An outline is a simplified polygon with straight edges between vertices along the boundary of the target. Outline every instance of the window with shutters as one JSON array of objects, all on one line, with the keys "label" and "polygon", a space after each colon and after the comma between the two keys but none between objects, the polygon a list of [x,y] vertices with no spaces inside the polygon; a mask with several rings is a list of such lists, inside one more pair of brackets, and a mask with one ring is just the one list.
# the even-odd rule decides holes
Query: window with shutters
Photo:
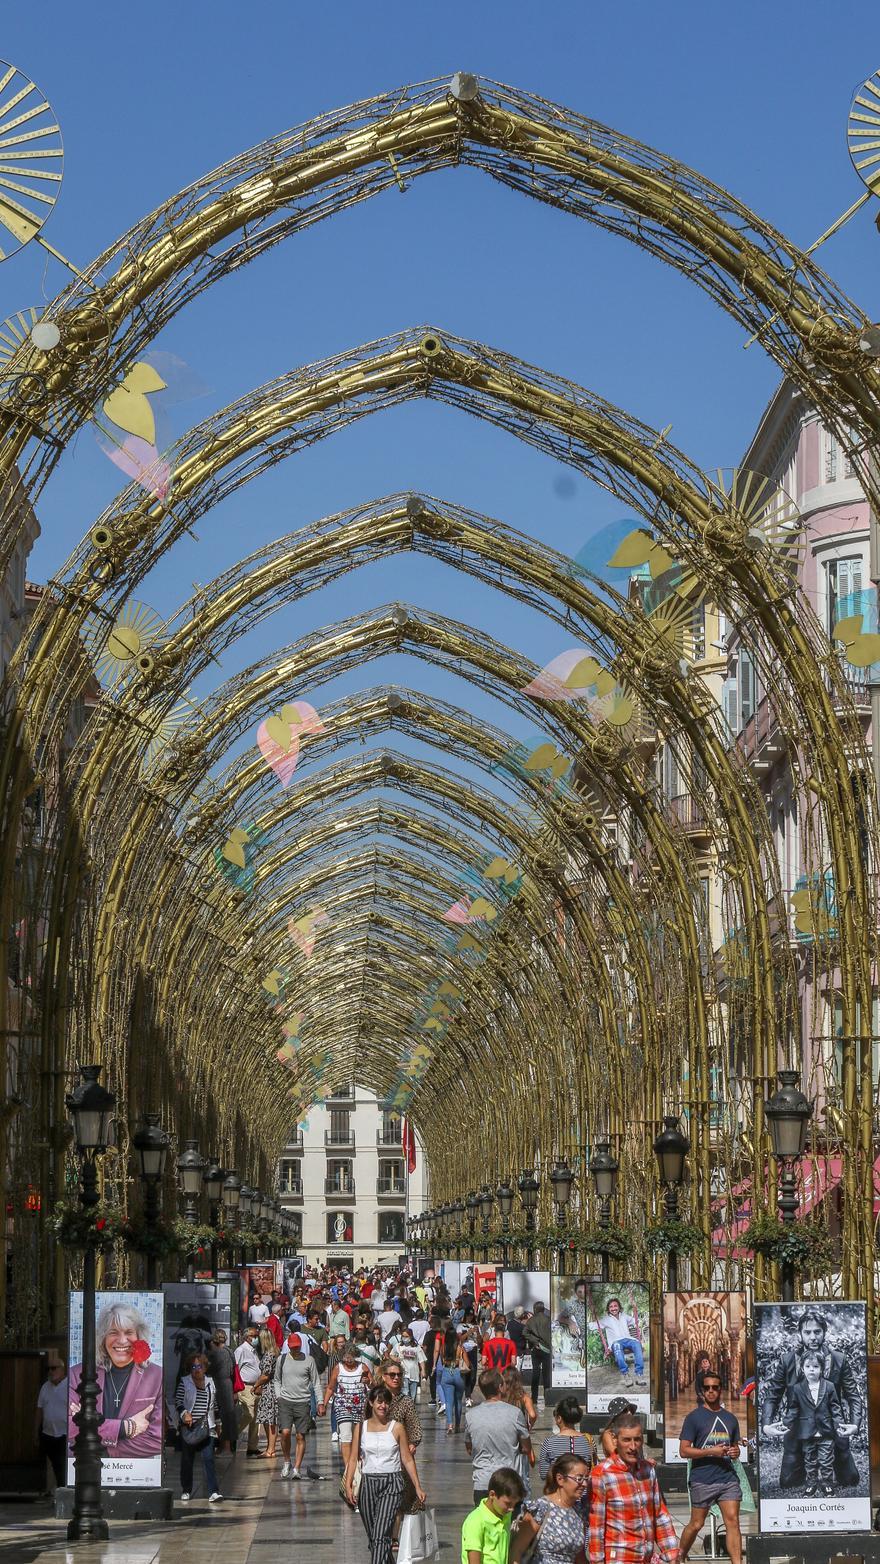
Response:
[{"label": "window with shutters", "polygon": [[833,634],[834,628],[839,619],[857,611],[856,595],[862,593],[865,574],[863,558],[860,554],[828,561],[825,566],[826,578],[826,629],[829,636]]}]

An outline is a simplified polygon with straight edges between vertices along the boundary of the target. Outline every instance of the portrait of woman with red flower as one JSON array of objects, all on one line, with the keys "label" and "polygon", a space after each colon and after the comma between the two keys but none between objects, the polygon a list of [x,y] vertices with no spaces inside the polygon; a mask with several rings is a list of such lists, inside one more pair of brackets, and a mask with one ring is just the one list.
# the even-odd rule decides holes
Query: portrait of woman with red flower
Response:
[{"label": "portrait of woman with red flower", "polygon": [[[99,1303],[96,1325],[96,1348],[99,1414],[103,1417],[99,1432],[105,1456],[132,1459],[161,1455],[163,1431],[162,1389],[162,1367],[151,1361],[148,1323],[135,1303],[122,1296],[108,1299],[105,1294]],[[69,1439],[72,1446],[78,1430],[73,1420],[79,1409],[78,1389],[81,1376],[80,1364],[71,1368],[69,1377],[70,1405]]]}]

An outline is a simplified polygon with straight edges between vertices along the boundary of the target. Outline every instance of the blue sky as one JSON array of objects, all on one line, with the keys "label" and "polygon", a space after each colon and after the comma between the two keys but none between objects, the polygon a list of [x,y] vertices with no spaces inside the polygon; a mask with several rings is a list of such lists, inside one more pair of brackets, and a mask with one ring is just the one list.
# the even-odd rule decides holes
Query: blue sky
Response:
[{"label": "blue sky", "polygon": [[[210,168],[264,138],[365,95],[463,68],[537,92],[692,164],[806,246],[861,193],[846,150],[846,120],[853,89],[880,64],[880,41],[869,38],[867,6],[743,0],[736,8],[692,3],[536,6],[516,0],[387,7],[157,0],[149,7],[94,5],[76,10],[51,0],[5,15],[2,52],[36,79],[56,109],[66,139],[65,181],[45,235],[80,265],[146,212]],[[422,321],[482,340],[582,382],[659,428],[672,423],[672,439],[706,468],[735,465],[776,382],[776,371],[757,346],[743,352],[743,333],[699,292],[628,245],[507,191],[472,170],[451,170],[364,204],[288,242],[195,302],[155,344],[188,363],[207,388],[201,399],[171,408],[172,434],[248,389],[286,370]],[[436,404],[420,402],[370,420],[275,469],[221,506],[144,586],[140,597],[166,615],[189,590],[255,547],[311,519],[410,486],[498,516],[573,554],[621,508],[579,477],[568,495],[557,492],[561,469],[498,431]],[[476,623],[543,662],[566,647],[559,632],[445,569],[416,557],[362,571],[268,622],[223,660],[225,673],[321,624],[398,597]],[[60,565],[118,488],[117,474],[85,429],[37,505],[43,531],[28,573],[43,580]],[[821,252],[824,266],[873,318],[880,316],[876,200]],[[64,271],[32,245],[0,267],[0,316],[52,297],[66,282]],[[390,658],[320,695],[396,676],[498,717],[491,704],[446,675]]]}]

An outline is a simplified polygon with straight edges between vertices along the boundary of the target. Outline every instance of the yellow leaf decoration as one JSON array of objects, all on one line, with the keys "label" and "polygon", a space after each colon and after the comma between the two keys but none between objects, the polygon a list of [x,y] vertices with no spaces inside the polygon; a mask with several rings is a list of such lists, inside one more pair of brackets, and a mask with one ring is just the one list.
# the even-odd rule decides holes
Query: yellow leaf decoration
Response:
[{"label": "yellow leaf decoration", "polygon": [[846,661],[853,667],[864,668],[880,660],[880,635],[870,632],[863,632],[864,613],[845,617],[838,621],[832,632],[832,639],[843,642]]},{"label": "yellow leaf decoration", "polygon": [[273,969],[262,981],[262,986],[265,991],[271,995],[276,996],[280,994],[283,984],[283,975],[280,969]]},{"label": "yellow leaf decoration", "polygon": [[132,367],[121,384],[109,394],[103,404],[103,410],[108,419],[118,427],[155,446],[156,430],[154,413],[147,399],[148,394],[164,389],[167,384],[152,366],[145,362],[139,362]]},{"label": "yellow leaf decoration", "polygon": [[461,994],[460,989],[447,980],[442,983],[437,991],[438,997],[448,996],[454,998],[459,998]]},{"label": "yellow leaf decoration", "polygon": [[653,580],[676,563],[673,558],[662,545],[641,529],[636,529],[623,539],[611,559],[607,562],[609,567],[620,568],[634,568],[647,563]]},{"label": "yellow leaf decoration", "polygon": [[613,673],[602,669],[596,681],[596,689],[599,697],[603,697],[611,693],[616,687],[616,679]]},{"label": "yellow leaf decoration", "polygon": [[483,948],[482,943],[469,933],[464,933],[458,941],[456,948],[458,950],[470,950],[482,952]]},{"label": "yellow leaf decoration", "polygon": [[274,715],[266,719],[265,726],[266,732],[273,741],[285,754],[289,753],[293,740],[293,735],[291,729],[291,724],[278,715]]},{"label": "yellow leaf decoration", "polygon": [[536,772],[549,769],[553,777],[558,779],[564,775],[571,763],[569,758],[557,750],[553,744],[548,742],[540,745],[527,757],[523,767],[528,772]]},{"label": "yellow leaf decoration", "polygon": [[497,856],[484,872],[484,877],[491,880],[501,880],[503,884],[508,885],[512,884],[519,874],[519,869],[516,864]]},{"label": "yellow leaf decoration", "polygon": [[489,922],[493,921],[498,915],[498,909],[486,898],[477,896],[471,904],[469,910],[470,915],[474,918],[482,918]]},{"label": "yellow leaf decoration", "polygon": [[594,657],[589,656],[580,660],[570,672],[564,681],[567,688],[572,689],[585,689],[591,687],[595,682],[600,670],[600,665]]},{"label": "yellow leaf decoration", "polygon": [[222,849],[222,857],[228,862],[242,869],[246,868],[246,859],[244,845],[248,840],[247,833],[240,829],[234,829],[230,834]]}]

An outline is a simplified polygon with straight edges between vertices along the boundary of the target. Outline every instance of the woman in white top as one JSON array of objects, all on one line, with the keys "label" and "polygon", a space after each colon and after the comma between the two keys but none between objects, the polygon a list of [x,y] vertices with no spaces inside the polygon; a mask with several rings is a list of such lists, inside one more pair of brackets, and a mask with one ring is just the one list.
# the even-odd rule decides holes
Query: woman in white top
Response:
[{"label": "woman in white top", "polygon": [[349,1502],[354,1505],[353,1479],[359,1463],[361,1475],[357,1503],[370,1545],[371,1564],[391,1564],[393,1530],[403,1491],[403,1469],[409,1474],[420,1504],[424,1504],[426,1497],[420,1483],[415,1461],[401,1425],[391,1419],[392,1394],[385,1386],[379,1386],[370,1392],[364,1421],[355,1425],[350,1456],[345,1475],[345,1490]]}]

